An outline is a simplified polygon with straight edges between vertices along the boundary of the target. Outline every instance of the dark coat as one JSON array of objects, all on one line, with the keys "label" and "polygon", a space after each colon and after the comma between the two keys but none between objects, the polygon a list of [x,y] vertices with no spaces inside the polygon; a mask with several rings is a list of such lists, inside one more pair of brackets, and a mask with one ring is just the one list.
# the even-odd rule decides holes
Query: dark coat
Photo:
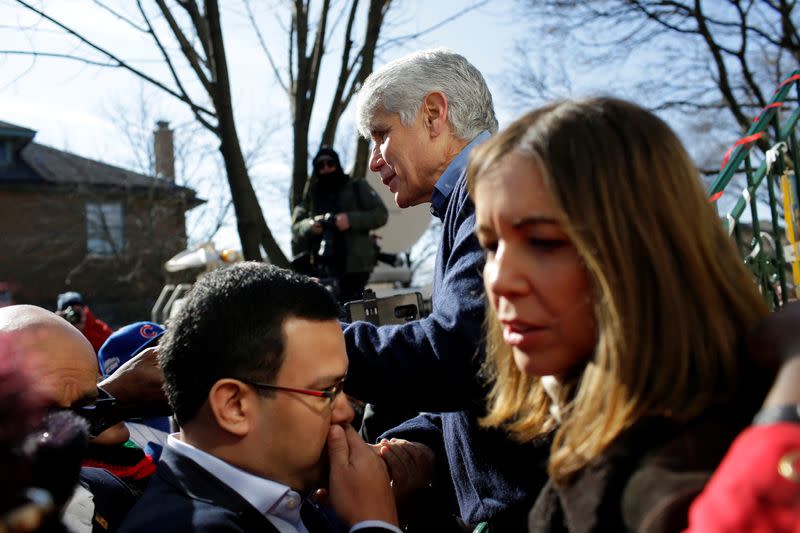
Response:
[{"label": "dark coat", "polygon": [[[220,481],[193,461],[166,447],[162,453],[157,472],[152,478],[146,491],[124,520],[119,533],[152,533],[166,531],[173,533],[190,532],[227,532],[278,533],[277,528],[260,512],[230,487]],[[304,513],[304,523],[311,533],[341,532],[341,525],[332,521],[325,513],[313,508],[310,518]],[[358,530],[364,533],[387,533],[388,529],[380,527],[368,527]]]},{"label": "dark coat", "polygon": [[[348,178],[338,191],[337,197],[333,201],[338,207],[337,212],[344,212],[349,216],[350,228],[343,233],[344,253],[344,273],[372,272],[376,261],[376,251],[374,242],[369,232],[386,224],[388,217],[388,211],[381,199],[365,180]],[[301,204],[296,206],[292,215],[292,237],[294,249],[306,251],[313,255],[319,247],[320,237],[312,233],[313,217],[325,214],[326,210],[318,207],[315,201],[315,187],[312,181],[309,192]],[[312,176],[311,180],[318,179]]]},{"label": "dark coat", "polygon": [[653,419],[641,422],[622,435],[601,458],[581,471],[566,486],[557,486],[550,482],[544,487],[530,513],[528,531],[533,532],[601,532],[610,531],[679,532],[687,527],[689,506],[703,488],[737,434],[745,427],[752,412],[722,410],[715,414],[709,414],[684,426],[676,426],[663,419]]},{"label": "dark coat", "polygon": [[156,474],[152,477],[147,489],[125,519],[119,532],[124,533],[134,532],[151,533],[158,531],[183,532],[205,531],[210,532],[279,532],[268,519],[231,488],[220,481],[194,462],[166,447],[162,453]]}]

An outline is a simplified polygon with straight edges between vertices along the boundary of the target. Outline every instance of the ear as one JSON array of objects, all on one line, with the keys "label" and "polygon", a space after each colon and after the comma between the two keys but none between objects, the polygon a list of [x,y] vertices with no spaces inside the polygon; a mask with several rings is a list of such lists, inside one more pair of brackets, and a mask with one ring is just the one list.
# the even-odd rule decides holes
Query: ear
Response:
[{"label": "ear", "polygon": [[244,437],[249,433],[252,427],[251,417],[254,413],[253,397],[255,393],[247,388],[244,384],[236,380],[226,378],[217,381],[210,390],[208,403],[213,417],[220,428],[239,437]]},{"label": "ear", "polygon": [[448,100],[444,93],[439,91],[435,91],[428,94],[424,99],[422,109],[424,117],[424,122],[430,133],[431,137],[437,137],[441,135],[449,125],[447,121],[448,115]]}]

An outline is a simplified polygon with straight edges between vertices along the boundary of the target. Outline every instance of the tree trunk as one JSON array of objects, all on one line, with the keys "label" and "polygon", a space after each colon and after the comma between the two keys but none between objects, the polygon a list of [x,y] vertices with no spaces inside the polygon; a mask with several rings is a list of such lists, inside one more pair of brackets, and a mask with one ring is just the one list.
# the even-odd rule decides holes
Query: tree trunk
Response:
[{"label": "tree trunk", "polygon": [[244,258],[248,260],[263,260],[260,248],[262,245],[271,263],[287,268],[289,263],[268,228],[251,183],[240,145],[234,119],[229,80],[218,7],[216,0],[207,0],[206,6],[210,37],[211,67],[214,78],[212,94],[218,121],[218,135],[221,141],[220,148],[225,164],[233,203],[237,219],[237,226],[242,246]]}]

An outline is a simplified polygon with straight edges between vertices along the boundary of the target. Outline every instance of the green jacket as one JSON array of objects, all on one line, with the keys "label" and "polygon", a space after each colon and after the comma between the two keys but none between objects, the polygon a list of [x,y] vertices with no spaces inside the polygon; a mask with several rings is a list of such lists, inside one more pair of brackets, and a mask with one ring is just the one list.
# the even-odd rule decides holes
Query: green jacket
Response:
[{"label": "green jacket", "polygon": [[[339,211],[348,214],[350,228],[343,233],[346,251],[345,273],[372,272],[376,259],[376,248],[369,231],[385,225],[388,219],[388,212],[381,199],[365,180],[350,178],[340,190],[338,199]],[[307,251],[314,257],[319,246],[320,236],[312,234],[313,217],[324,213],[315,208],[314,199],[315,182],[310,184],[302,203],[296,206],[292,215],[292,248],[298,250]]]}]

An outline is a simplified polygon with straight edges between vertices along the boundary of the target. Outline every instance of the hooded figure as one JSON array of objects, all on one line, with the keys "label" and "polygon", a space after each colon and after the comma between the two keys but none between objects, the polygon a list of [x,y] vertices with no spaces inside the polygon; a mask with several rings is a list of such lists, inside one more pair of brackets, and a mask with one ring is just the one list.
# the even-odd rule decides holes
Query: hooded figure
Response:
[{"label": "hooded figure", "polygon": [[384,225],[388,218],[388,211],[375,191],[362,179],[353,179],[343,171],[338,154],[331,147],[323,146],[313,159],[313,168],[301,203],[295,207],[292,217],[292,244],[298,255],[307,257],[309,261],[305,273],[316,276],[333,286],[341,303],[360,298],[376,261],[376,249],[369,232]]}]

